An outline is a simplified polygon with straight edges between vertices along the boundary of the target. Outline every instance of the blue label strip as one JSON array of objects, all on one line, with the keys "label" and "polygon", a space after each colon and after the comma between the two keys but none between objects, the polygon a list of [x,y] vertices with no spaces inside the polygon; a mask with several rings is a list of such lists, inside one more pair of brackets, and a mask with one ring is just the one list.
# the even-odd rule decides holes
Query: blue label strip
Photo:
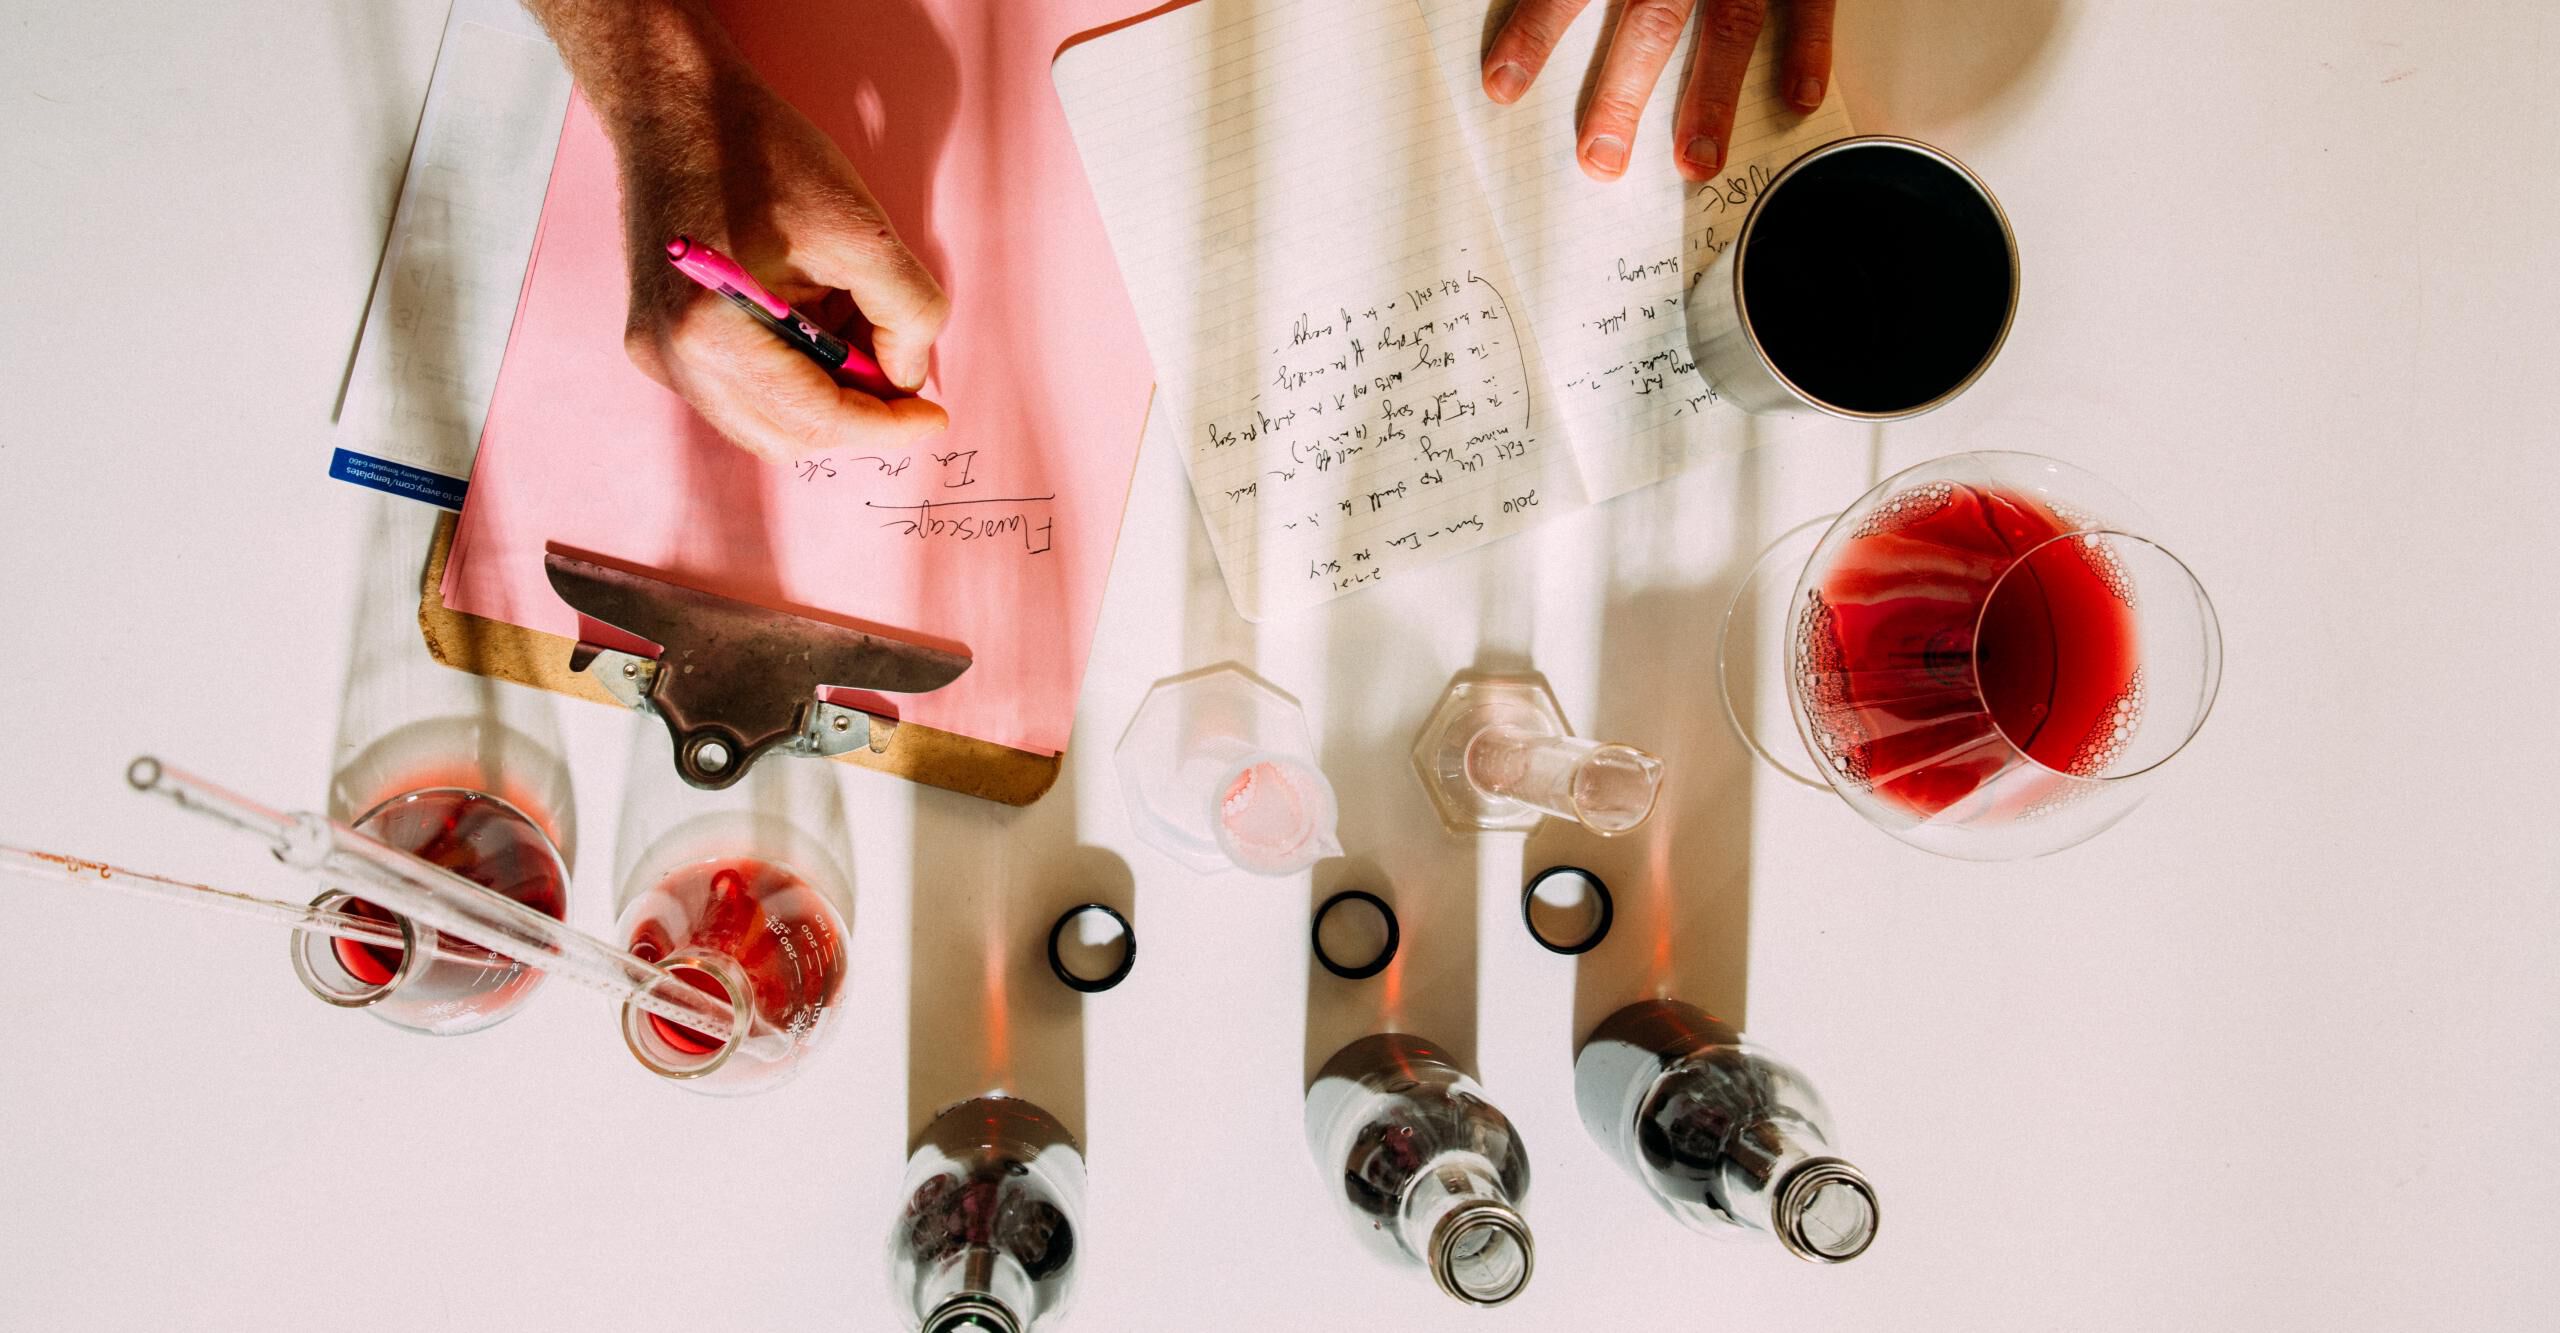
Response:
[{"label": "blue label strip", "polygon": [[329,472],[335,478],[458,511],[462,508],[468,482],[416,467],[339,448],[335,450]]}]

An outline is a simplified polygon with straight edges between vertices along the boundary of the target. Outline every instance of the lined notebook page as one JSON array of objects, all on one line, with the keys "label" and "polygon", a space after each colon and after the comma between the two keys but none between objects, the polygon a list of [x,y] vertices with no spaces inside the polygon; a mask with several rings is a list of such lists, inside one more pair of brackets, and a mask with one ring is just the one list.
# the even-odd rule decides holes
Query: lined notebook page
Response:
[{"label": "lined notebook page", "polygon": [[1160,433],[1179,441],[1213,546],[1239,611],[1250,620],[1327,600],[1498,538],[1581,500],[1571,452],[1553,426],[1547,379],[1449,98],[1442,91],[1420,9],[1370,0],[1206,0],[1069,48],[1053,73],[1157,370]]},{"label": "lined notebook page", "polygon": [[1639,127],[1628,172],[1617,182],[1593,182],[1574,159],[1576,105],[1606,27],[1604,6],[1593,6],[1576,20],[1525,97],[1506,108],[1483,95],[1479,70],[1486,37],[1487,0],[1422,0],[1438,69],[1477,158],[1483,190],[1523,290],[1522,306],[1544,353],[1587,494],[1596,501],[1650,484],[1713,452],[1742,446],[1741,414],[1716,402],[1688,351],[1682,302],[1685,288],[1735,236],[1750,205],[1773,175],[1802,152],[1852,132],[1835,78],[1824,106],[1809,116],[1790,109],[1778,92],[1778,22],[1765,27],[1744,84],[1732,150],[1719,180],[1692,186],[1673,167],[1673,116],[1690,54],[1686,41],[1656,88]]}]

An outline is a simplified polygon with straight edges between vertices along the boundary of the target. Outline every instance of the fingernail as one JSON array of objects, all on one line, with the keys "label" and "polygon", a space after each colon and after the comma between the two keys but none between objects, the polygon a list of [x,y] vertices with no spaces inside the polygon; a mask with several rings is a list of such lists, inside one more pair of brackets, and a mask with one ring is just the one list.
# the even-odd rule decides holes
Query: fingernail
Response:
[{"label": "fingernail", "polygon": [[1513,103],[1524,91],[1528,82],[1526,73],[1518,64],[1504,63],[1491,70],[1486,77],[1486,86],[1489,93],[1496,101],[1505,104]]},{"label": "fingernail", "polygon": [[1824,96],[1823,80],[1808,76],[1800,81],[1796,90],[1796,99],[1799,105],[1808,108],[1818,107]]},{"label": "fingernail", "polygon": [[1613,135],[1603,135],[1595,138],[1586,146],[1585,157],[1591,164],[1612,175],[1618,174],[1624,170],[1627,158],[1627,149],[1624,141]]},{"label": "fingernail", "polygon": [[1701,135],[1689,139],[1683,149],[1683,157],[1691,166],[1702,172],[1714,172],[1721,164],[1720,146],[1714,138]]}]

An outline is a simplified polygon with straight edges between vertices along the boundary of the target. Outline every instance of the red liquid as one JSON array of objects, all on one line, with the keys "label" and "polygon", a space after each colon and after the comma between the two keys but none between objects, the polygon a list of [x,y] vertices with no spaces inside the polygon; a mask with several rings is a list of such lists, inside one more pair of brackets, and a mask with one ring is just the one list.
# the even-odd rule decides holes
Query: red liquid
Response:
[{"label": "red liquid", "polygon": [[[2141,697],[2133,590],[2105,537],[2048,541],[2083,527],[2027,495],[1936,481],[1896,495],[1867,517],[1822,572],[1802,614],[1796,671],[1815,744],[1845,779],[1925,819],[1947,810],[2027,759],[2056,773],[2089,778],[2106,772],[2138,725]],[[2038,795],[2051,797],[2059,780],[2048,780]]]},{"label": "red liquid", "polygon": [[[731,958],[746,975],[758,1013],[780,1030],[796,1035],[812,1030],[841,987],[846,965],[839,917],[825,897],[786,868],[750,857],[688,864],[667,877],[641,900],[639,916],[631,929],[629,947],[636,956],[655,963],[689,947]],[[691,1028],[647,1014],[652,1032],[678,1052],[696,1056],[716,1050],[721,1043]],[[680,962],[671,967],[681,979],[725,1001],[732,997],[717,978]]]},{"label": "red liquid", "polygon": [[[539,828],[513,809],[467,790],[429,790],[390,802],[358,824],[358,830],[557,919],[565,909],[565,886],[557,857]],[[396,946],[376,946],[341,939],[332,941],[335,959],[359,983],[373,987],[389,982],[398,971],[405,951]],[[539,973],[485,954],[492,961],[487,973],[502,976],[510,995],[533,982]],[[351,914],[388,922],[394,916],[368,902],[350,899],[345,908]],[[445,947],[455,952],[480,953],[475,947],[447,938]]]}]

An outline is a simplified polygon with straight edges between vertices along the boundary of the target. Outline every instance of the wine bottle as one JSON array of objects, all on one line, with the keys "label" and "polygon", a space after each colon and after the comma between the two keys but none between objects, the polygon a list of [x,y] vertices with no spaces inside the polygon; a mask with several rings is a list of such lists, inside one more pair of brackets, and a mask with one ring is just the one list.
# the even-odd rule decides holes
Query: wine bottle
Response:
[{"label": "wine bottle", "polygon": [[1050,1325],[1065,1308],[1071,1289],[1085,1174],[1082,1152],[1066,1129],[1048,1112],[1020,1098],[989,1094],[944,1110],[927,1128],[910,1161],[902,1207],[891,1238],[892,1287],[908,1329],[929,1333],[1030,1333]]},{"label": "wine bottle", "polygon": [[1389,1033],[1370,1036],[1347,1045],[1324,1065],[1306,1096],[1306,1130],[1314,1157],[1365,1246],[1389,1263],[1425,1266],[1445,1293],[1471,1305],[1498,1305],[1520,1294],[1531,1276],[1534,1244],[1522,1213],[1530,1175],[1524,1147],[1509,1121],[1438,1047],[1411,1035]]},{"label": "wine bottle", "polygon": [[1812,1262],[1842,1263],[1866,1251],[1877,1230],[1878,1210],[1873,1190],[1857,1168],[1832,1152],[1829,1113],[1802,1074],[1747,1043],[1729,1026],[1685,1002],[1653,999],[1625,1007],[1600,1022],[1575,1059],[1576,1098],[1588,1131],[1676,1217],[1700,1232],[1773,1236],[1788,1252]]}]

